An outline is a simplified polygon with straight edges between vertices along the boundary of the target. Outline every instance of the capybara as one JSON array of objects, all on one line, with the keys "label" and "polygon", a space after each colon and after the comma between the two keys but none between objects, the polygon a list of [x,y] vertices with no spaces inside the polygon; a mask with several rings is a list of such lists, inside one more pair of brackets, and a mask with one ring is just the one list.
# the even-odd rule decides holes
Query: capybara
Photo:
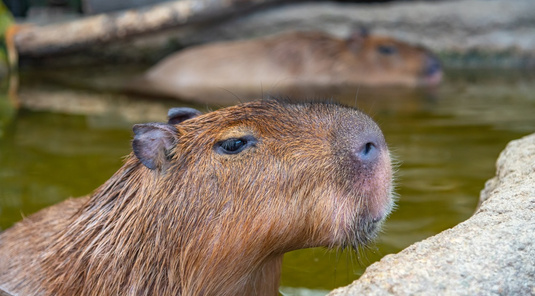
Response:
[{"label": "capybara", "polygon": [[392,172],[389,152],[380,128],[367,116],[360,111],[331,102],[291,102],[287,100],[264,99],[222,109],[205,114],[189,108],[174,108],[169,111],[167,123],[147,123],[134,126],[133,151],[119,170],[90,196],[67,200],[29,216],[0,234],[0,287],[16,295],[277,295],[282,258],[285,252],[308,247],[356,247],[369,243],[392,208]]},{"label": "capybara", "polygon": [[198,98],[206,93],[221,93],[227,91],[234,93],[278,92],[290,88],[312,86],[316,87],[349,85],[360,86],[396,85],[411,86],[436,84],[441,81],[442,73],[439,61],[427,50],[387,37],[369,35],[363,31],[351,35],[348,39],[344,40],[319,32],[292,32],[265,38],[241,41],[218,43],[188,48],[164,59],[148,71],[143,78],[132,83],[131,89],[143,92],[186,99]]}]

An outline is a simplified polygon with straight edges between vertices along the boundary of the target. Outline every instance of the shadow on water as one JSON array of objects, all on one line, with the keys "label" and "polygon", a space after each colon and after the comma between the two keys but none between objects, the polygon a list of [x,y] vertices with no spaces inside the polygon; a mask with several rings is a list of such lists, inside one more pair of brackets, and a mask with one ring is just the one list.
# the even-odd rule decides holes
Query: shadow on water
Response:
[{"label": "shadow on water", "polygon": [[[506,71],[459,71],[448,71],[445,83],[435,90],[415,90],[388,88],[368,89],[355,87],[325,90],[310,90],[304,95],[310,98],[323,97],[361,108],[373,117],[381,126],[394,156],[399,161],[396,190],[400,197],[397,209],[386,223],[384,232],[368,251],[355,252],[312,249],[290,252],[285,258],[282,283],[286,295],[320,295],[333,288],[350,283],[364,271],[365,267],[385,255],[397,252],[411,244],[454,226],[469,217],[474,211],[480,191],[486,180],[493,176],[495,160],[508,141],[535,132],[535,77],[524,72]],[[146,100],[119,94],[90,92],[79,87],[55,83],[37,83],[35,79],[22,84],[19,94],[20,110],[3,92],[0,96],[0,228],[5,229],[26,215],[71,196],[81,196],[89,193],[111,176],[121,165],[122,157],[130,152],[131,127],[133,123],[165,120],[167,109],[173,106],[193,106],[176,101]],[[195,107],[204,110],[212,107],[203,105]]]}]

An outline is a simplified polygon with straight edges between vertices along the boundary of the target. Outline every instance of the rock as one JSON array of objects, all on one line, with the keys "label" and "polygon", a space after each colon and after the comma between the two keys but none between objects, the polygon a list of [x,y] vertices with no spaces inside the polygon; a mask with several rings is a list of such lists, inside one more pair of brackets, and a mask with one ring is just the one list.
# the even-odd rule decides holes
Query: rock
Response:
[{"label": "rock", "polygon": [[387,256],[369,267],[359,280],[346,287],[333,290],[328,296],[357,295],[535,295],[535,205],[535,133],[518,140],[512,141],[501,154],[497,162],[497,175],[487,182],[481,194],[482,203],[474,215],[466,221],[452,228],[425,240],[414,244],[397,254]]}]

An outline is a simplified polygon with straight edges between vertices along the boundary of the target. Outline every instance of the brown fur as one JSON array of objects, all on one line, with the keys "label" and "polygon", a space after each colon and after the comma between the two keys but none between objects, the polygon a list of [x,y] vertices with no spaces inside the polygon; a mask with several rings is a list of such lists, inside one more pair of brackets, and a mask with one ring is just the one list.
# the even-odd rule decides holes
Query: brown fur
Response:
[{"label": "brown fur", "polygon": [[[283,253],[296,249],[320,246],[356,246],[368,243],[375,235],[380,224],[392,207],[391,165],[387,147],[381,132],[371,119],[359,111],[330,103],[293,103],[265,100],[226,108],[174,124],[165,125],[166,129],[175,131],[169,154],[158,154],[157,167],[152,169],[144,166],[134,144],[134,151],[119,170],[90,196],[67,200],[28,217],[0,235],[0,287],[11,293],[21,295],[277,295]],[[240,153],[232,155],[216,153],[213,146],[220,140],[253,135],[259,142]],[[373,161],[361,161],[358,153],[365,143],[375,143],[377,154]]]},{"label": "brown fur", "polygon": [[[225,90],[239,94],[256,93],[261,90],[275,92],[294,87],[350,85],[393,85],[416,86],[440,81],[441,71],[438,60],[426,50],[391,38],[364,34],[355,34],[344,40],[319,32],[295,32],[259,39],[212,44],[190,48],[167,57],[147,72],[143,80],[137,80],[131,88],[135,90],[182,98],[191,98],[198,99],[206,93],[221,93]],[[392,50],[385,54],[384,50]]]}]

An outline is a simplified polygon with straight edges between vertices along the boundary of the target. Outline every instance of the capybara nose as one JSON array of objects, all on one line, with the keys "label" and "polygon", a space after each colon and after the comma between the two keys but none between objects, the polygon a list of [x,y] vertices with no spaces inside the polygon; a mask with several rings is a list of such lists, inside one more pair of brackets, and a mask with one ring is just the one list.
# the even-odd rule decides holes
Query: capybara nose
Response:
[{"label": "capybara nose", "polygon": [[372,165],[377,162],[382,148],[380,143],[382,142],[375,136],[368,136],[358,147],[356,151],[356,155],[359,162],[363,165]]}]

